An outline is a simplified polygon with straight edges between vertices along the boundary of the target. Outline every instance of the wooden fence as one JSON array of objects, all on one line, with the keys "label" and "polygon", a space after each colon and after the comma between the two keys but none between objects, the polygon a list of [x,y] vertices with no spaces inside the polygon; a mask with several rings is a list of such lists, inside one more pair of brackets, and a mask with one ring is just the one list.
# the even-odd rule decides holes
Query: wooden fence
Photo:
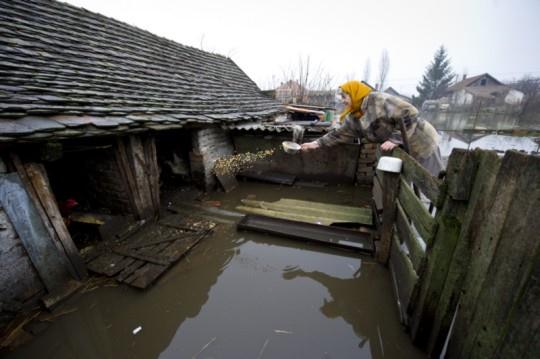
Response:
[{"label": "wooden fence", "polygon": [[[388,263],[391,271],[402,322],[406,325],[415,344],[427,351],[431,357],[437,357],[442,353],[448,358],[540,358],[540,261],[540,158],[510,151],[502,158],[490,151],[476,151],[455,150],[450,156],[444,181],[434,178],[406,153],[397,148],[392,155],[403,160],[402,174],[382,173],[377,171],[373,190],[377,208],[384,207],[377,257],[382,263]],[[433,216],[429,210],[430,201],[435,208]]]}]

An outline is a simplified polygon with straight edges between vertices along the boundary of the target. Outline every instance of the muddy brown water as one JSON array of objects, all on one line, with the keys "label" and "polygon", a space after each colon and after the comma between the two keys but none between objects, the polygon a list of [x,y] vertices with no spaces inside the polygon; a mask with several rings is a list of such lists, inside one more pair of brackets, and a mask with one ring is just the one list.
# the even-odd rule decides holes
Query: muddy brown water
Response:
[{"label": "muddy brown water", "polygon": [[[276,358],[424,358],[423,354],[412,345],[399,323],[389,272],[369,258],[350,252],[308,243],[248,232],[237,232],[233,224],[221,223],[213,236],[204,240],[148,290],[142,292],[126,286],[103,287],[70,299],[61,310],[76,309],[73,313],[60,317],[44,332],[12,353],[4,353],[5,358]],[[241,198],[252,197],[261,200],[276,200],[283,197],[351,204],[366,200],[365,193],[356,187],[296,188],[254,183],[242,183],[241,187],[226,195],[215,193],[204,200],[221,201],[221,208],[233,210]],[[230,217],[221,222],[233,222]]]}]

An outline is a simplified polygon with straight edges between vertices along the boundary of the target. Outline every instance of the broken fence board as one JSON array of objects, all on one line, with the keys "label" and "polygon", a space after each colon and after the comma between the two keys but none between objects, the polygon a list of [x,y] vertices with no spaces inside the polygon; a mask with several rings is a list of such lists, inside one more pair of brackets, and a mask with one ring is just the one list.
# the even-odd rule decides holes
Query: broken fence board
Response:
[{"label": "broken fence board", "polygon": [[30,258],[39,275],[48,291],[51,292],[62,285],[71,278],[65,261],[65,257],[60,255],[41,219],[37,210],[28,195],[17,173],[6,174],[0,176],[0,202],[14,227]]},{"label": "broken fence board", "polygon": [[435,232],[436,227],[436,223],[434,219],[420,200],[414,193],[411,187],[401,178],[399,193],[399,200],[408,217],[412,220],[416,228],[423,239],[428,246]]}]

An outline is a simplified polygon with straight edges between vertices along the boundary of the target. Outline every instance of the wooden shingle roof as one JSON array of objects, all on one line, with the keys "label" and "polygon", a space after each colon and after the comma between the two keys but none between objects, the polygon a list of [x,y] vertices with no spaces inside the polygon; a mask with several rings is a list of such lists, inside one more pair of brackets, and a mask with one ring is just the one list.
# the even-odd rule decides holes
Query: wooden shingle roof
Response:
[{"label": "wooden shingle roof", "polygon": [[261,119],[281,112],[280,104],[262,95],[254,82],[229,58],[176,43],[107,17],[63,3],[47,0],[0,0],[0,142],[27,136],[42,138],[55,132],[68,130],[86,134],[94,128],[108,129],[113,132],[143,127],[163,129],[182,126],[185,122],[214,123]]}]

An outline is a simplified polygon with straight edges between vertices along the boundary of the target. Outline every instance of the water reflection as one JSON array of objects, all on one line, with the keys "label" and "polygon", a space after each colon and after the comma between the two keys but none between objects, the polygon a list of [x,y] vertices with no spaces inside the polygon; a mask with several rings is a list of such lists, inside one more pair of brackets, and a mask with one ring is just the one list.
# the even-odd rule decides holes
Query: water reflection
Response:
[{"label": "water reflection", "polygon": [[[378,264],[370,262],[363,262],[362,267],[349,278],[339,278],[317,270],[313,271],[305,271],[296,267],[290,267],[283,271],[283,278],[287,280],[302,278],[308,278],[320,284],[326,288],[329,294],[329,299],[324,299],[323,305],[319,309],[324,316],[332,319],[341,318],[352,327],[359,340],[358,347],[368,349],[371,358],[398,357],[402,354],[396,346],[396,336],[403,335],[396,326],[391,324],[397,314],[391,307],[386,307],[388,298],[382,297],[377,279],[382,280],[384,275],[382,269]],[[420,353],[409,352],[406,357],[414,357]]]}]

